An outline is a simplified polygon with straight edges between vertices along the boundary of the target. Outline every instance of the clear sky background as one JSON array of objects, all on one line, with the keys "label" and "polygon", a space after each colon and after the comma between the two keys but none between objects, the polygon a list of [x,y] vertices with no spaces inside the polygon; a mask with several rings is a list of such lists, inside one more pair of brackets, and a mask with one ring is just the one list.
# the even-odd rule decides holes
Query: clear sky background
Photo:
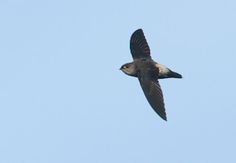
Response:
[{"label": "clear sky background", "polygon": [[[189,0],[149,1],[127,0],[111,1],[105,0],[93,1],[89,0],[85,1],[69,0],[65,1],[49,0],[34,1],[26,0],[0,0],[0,155],[0,163],[112,163],[224,163],[236,163],[236,100],[235,87],[236,79],[235,75],[236,65],[236,0]],[[150,107],[144,96],[137,79],[125,75],[119,69],[121,65],[132,60],[129,48],[129,40],[132,33],[139,28],[143,29],[151,50],[153,59],[182,74],[184,79],[168,79],[160,81],[164,94],[168,119],[166,123]]]}]

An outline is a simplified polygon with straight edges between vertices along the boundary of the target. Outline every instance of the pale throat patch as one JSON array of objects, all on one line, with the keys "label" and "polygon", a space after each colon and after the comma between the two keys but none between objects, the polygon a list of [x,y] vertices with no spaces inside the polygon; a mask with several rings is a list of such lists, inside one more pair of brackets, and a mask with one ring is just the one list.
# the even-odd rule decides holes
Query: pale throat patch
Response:
[{"label": "pale throat patch", "polygon": [[128,75],[134,75],[136,72],[135,66],[134,65],[130,65],[130,66],[124,69],[121,70]]}]

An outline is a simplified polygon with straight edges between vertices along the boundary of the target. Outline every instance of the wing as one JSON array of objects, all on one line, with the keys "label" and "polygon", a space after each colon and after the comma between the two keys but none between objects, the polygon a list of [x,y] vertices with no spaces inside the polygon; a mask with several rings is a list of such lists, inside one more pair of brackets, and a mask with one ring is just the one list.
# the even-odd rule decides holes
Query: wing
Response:
[{"label": "wing", "polygon": [[150,49],[147,42],[143,32],[142,29],[139,29],[135,31],[132,35],[130,41],[130,48],[133,59],[146,58],[151,58],[150,53]]},{"label": "wing", "polygon": [[138,75],[139,81],[145,95],[149,103],[156,113],[163,119],[167,121],[167,117],[166,116],[164,100],[162,91],[159,83],[156,76],[151,69],[145,69],[145,71],[140,71],[140,73]]}]

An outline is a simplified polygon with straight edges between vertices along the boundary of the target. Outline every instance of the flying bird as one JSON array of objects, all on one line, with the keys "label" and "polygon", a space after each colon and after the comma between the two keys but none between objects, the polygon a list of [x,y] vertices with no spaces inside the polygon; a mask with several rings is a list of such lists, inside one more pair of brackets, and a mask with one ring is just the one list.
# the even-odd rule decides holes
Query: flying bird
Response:
[{"label": "flying bird", "polygon": [[132,35],[130,41],[130,48],[133,60],[133,62],[127,63],[121,66],[120,70],[121,70],[126,74],[130,76],[137,77],[139,81],[147,100],[156,113],[163,119],[167,122],[167,118],[165,108],[164,100],[162,90],[159,83],[158,79],[173,78],[182,78],[182,75],[179,74],[171,70],[165,66],[161,64],[154,61],[151,57],[150,52],[151,54],[150,49],[145,37],[142,29],[137,29]]}]

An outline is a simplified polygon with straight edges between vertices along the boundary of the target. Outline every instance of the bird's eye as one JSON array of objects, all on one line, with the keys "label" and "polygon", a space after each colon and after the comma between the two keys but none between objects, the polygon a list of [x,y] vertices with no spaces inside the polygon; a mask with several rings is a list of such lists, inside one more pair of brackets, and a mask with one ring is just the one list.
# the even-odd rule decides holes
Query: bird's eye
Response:
[{"label": "bird's eye", "polygon": [[123,66],[123,69],[126,69],[127,67],[128,66]]}]

